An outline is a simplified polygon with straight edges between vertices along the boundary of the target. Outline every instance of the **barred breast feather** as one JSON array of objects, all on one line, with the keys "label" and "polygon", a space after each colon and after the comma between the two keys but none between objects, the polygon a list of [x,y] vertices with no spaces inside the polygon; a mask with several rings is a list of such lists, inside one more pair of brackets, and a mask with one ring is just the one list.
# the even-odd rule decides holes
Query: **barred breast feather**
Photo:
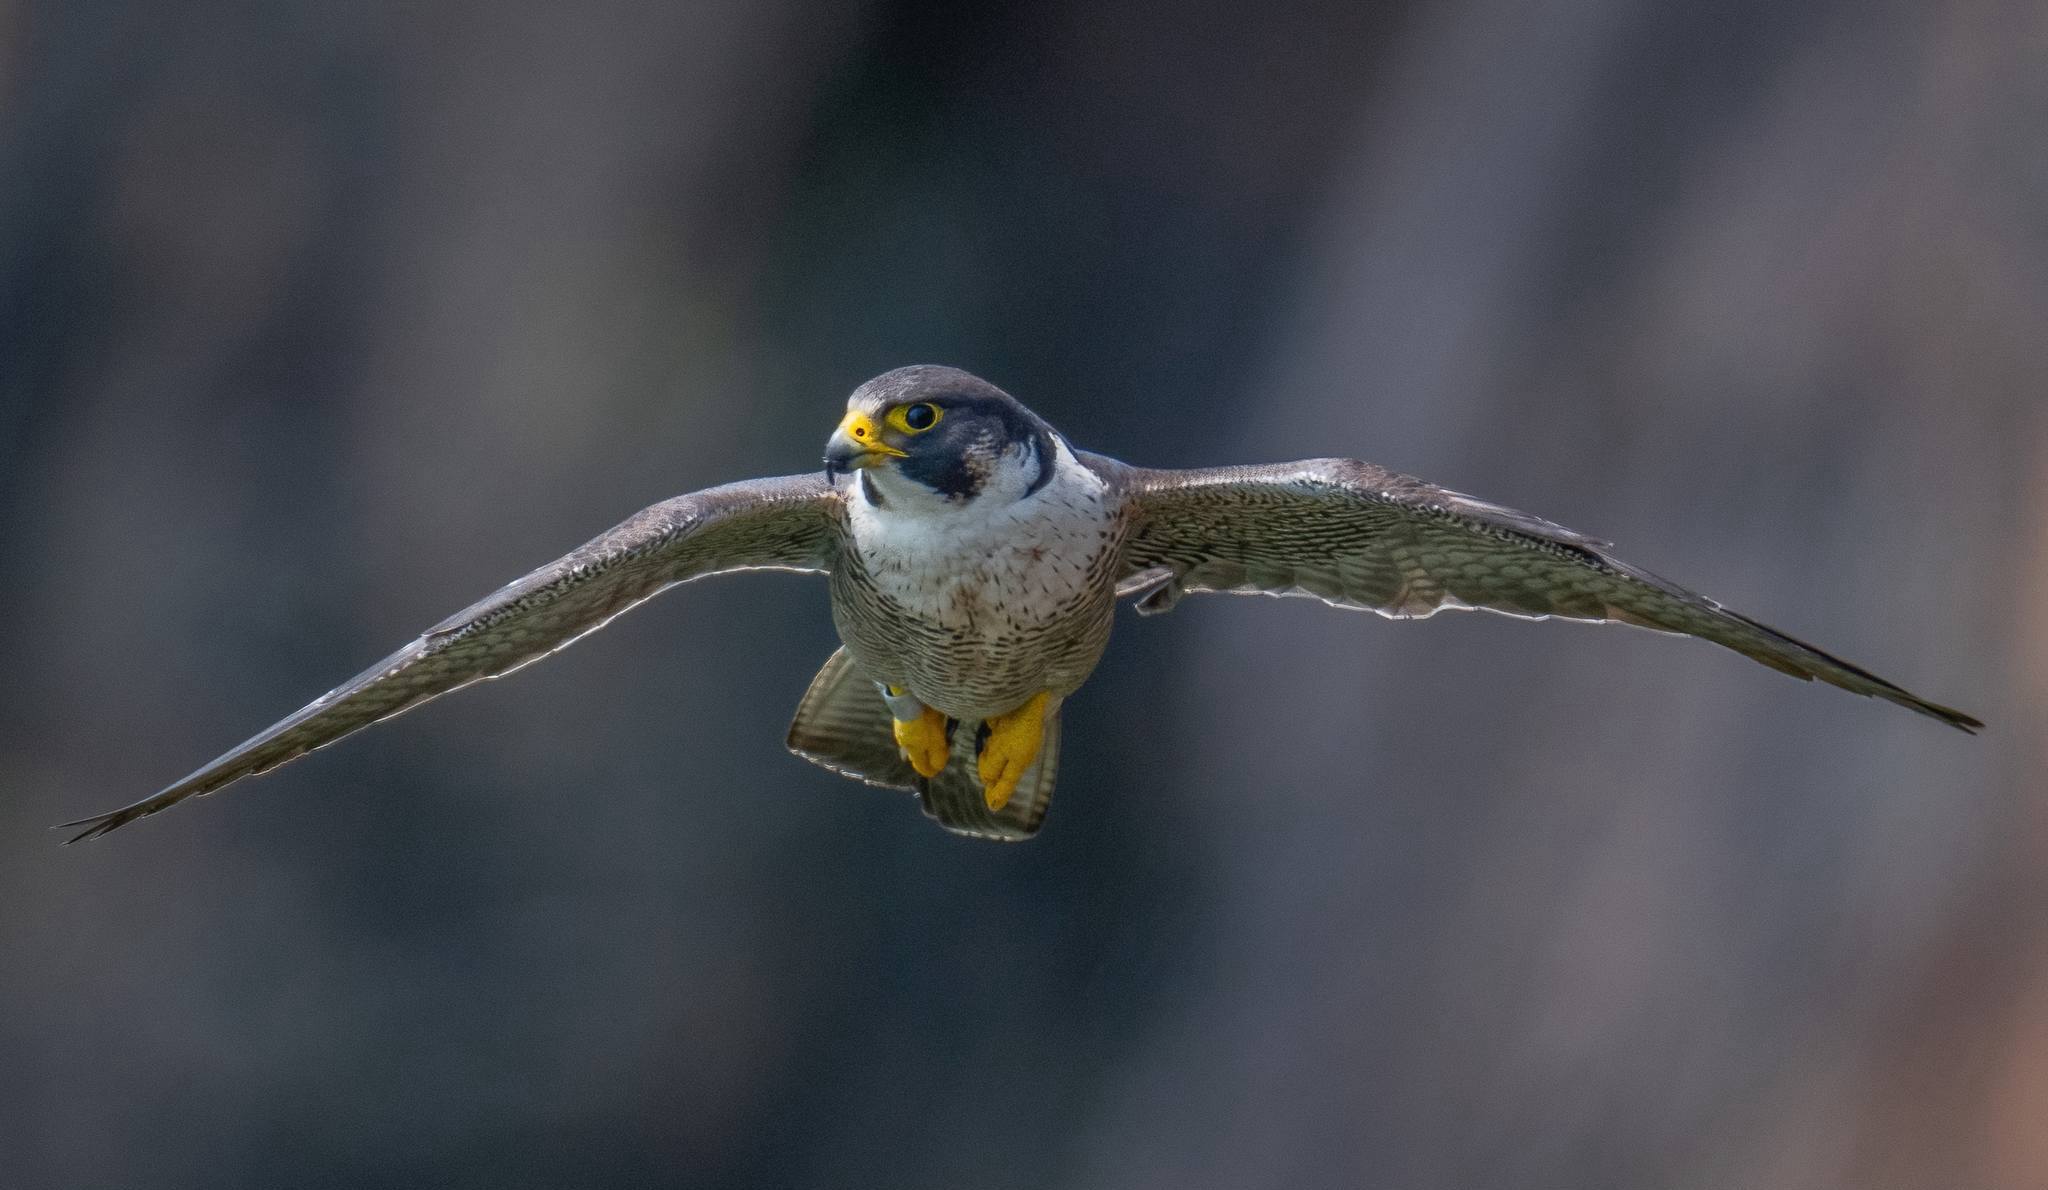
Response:
[{"label": "barred breast feather", "polygon": [[1098,662],[1109,640],[1121,543],[1122,511],[1112,490],[1062,444],[1053,480],[1024,498],[926,516],[912,510],[848,497],[849,542],[831,583],[834,624],[864,671],[880,681],[907,686],[920,701],[966,723],[1010,711],[1043,689],[1061,698],[1078,688]]}]

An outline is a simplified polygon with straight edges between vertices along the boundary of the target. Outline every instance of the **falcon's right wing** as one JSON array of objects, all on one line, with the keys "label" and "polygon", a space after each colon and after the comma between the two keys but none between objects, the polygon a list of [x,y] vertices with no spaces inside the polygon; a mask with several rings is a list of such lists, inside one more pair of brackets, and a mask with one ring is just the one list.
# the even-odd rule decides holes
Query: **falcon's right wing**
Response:
[{"label": "falcon's right wing", "polygon": [[685,495],[651,506],[573,552],[509,584],[481,601],[434,626],[403,649],[175,784],[124,808],[63,825],[87,828],[72,840],[94,838],[182,801],[276,767],[361,728],[472,682],[500,676],[559,649],[668,586],[713,574],[752,569],[828,572],[836,557],[843,513],[839,498],[819,474],[740,482]]}]

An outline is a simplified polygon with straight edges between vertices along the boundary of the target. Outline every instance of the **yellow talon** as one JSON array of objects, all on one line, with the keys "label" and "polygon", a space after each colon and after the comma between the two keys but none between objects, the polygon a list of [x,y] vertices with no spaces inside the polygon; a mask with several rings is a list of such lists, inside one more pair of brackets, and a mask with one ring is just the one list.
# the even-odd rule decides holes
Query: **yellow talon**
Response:
[{"label": "yellow talon", "polygon": [[983,785],[985,802],[991,811],[1001,810],[1011,798],[1018,784],[1036,759],[1042,744],[1046,709],[1050,692],[1041,691],[1017,709],[986,721],[988,732],[979,760],[979,774]]},{"label": "yellow talon", "polygon": [[919,775],[926,778],[936,777],[946,766],[951,751],[946,731],[946,717],[934,708],[926,707],[917,719],[893,721],[893,735],[902,752]]}]

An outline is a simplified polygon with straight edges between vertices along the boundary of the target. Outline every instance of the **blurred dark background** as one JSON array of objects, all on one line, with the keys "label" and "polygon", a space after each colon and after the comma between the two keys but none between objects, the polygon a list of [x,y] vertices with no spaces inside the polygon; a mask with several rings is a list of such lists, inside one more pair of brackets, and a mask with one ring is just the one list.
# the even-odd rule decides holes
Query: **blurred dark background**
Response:
[{"label": "blurred dark background", "polygon": [[[7,1186],[2042,1187],[2048,1167],[2048,16],[2026,0],[1163,5],[290,3],[0,3],[0,1182]],[[1164,620],[1125,620],[1102,671],[1071,705],[1060,795],[1041,839],[1008,848],[943,835],[905,798],[857,788],[783,753],[786,716],[833,641],[819,582],[753,575],[678,590],[561,656],[89,847],[61,849],[45,826],[150,793],[484,592],[658,498],[732,478],[809,469],[858,381],[915,360],[964,365],[1011,389],[1084,445],[1155,465],[1355,454],[1615,539],[1626,556],[1992,723],[1979,740],[1689,641],[1470,615],[1400,626],[1299,601],[1193,599]]]}]

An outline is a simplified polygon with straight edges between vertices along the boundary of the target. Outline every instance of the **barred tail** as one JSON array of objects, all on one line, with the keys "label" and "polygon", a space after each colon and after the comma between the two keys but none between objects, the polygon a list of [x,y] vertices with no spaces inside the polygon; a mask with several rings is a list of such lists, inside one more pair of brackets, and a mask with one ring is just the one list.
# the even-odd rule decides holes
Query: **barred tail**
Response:
[{"label": "barred tail", "polygon": [[876,686],[841,647],[826,662],[799,703],[786,742],[796,755],[835,772],[870,785],[916,792],[924,813],[950,831],[975,837],[1011,841],[1029,838],[1040,828],[1053,790],[1058,762],[1060,723],[1057,711],[1046,722],[1040,755],[1002,811],[988,810],[978,775],[979,724],[956,724],[951,735],[951,755],[946,768],[936,778],[920,778],[900,752],[893,736],[891,715]]}]

